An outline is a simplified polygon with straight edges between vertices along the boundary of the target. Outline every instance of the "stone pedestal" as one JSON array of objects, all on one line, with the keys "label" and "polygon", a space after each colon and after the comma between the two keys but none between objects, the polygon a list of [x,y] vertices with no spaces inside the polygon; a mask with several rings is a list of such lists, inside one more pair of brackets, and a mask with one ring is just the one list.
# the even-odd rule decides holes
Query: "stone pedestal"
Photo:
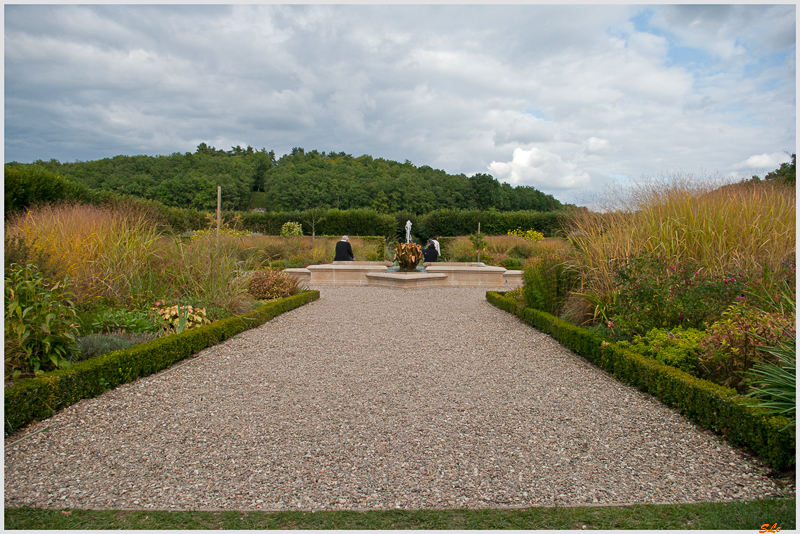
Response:
[{"label": "stone pedestal", "polygon": [[414,288],[433,287],[445,285],[447,275],[439,273],[387,273],[367,273],[368,285],[374,286],[404,288]]}]

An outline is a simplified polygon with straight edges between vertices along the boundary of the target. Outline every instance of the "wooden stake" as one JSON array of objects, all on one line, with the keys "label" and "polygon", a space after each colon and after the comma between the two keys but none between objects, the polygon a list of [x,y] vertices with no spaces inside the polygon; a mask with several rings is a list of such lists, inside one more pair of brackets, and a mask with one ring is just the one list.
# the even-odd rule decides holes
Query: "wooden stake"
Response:
[{"label": "wooden stake", "polygon": [[480,262],[480,250],[479,246],[480,242],[480,227],[481,223],[479,221],[478,224],[478,236],[477,257],[477,262]]},{"label": "wooden stake", "polygon": [[217,186],[217,218],[216,237],[216,241],[217,247],[219,247],[220,241],[221,214],[221,186]]}]

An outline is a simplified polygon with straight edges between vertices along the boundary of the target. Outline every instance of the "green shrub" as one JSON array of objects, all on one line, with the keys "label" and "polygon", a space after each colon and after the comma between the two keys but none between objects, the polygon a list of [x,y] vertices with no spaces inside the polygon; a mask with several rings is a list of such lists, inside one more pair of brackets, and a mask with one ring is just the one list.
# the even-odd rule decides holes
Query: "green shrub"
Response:
[{"label": "green shrub", "polygon": [[300,289],[296,280],[286,275],[282,271],[274,270],[262,270],[253,273],[248,283],[248,289],[250,294],[257,300],[269,300],[279,298],[283,298],[297,294]]},{"label": "green shrub", "polygon": [[281,237],[298,236],[303,236],[302,224],[297,222],[293,222],[289,221],[282,225],[280,233]]},{"label": "green shrub", "polygon": [[136,332],[157,332],[162,321],[160,317],[152,310],[129,310],[116,308],[114,309],[105,309],[96,314],[91,323],[90,332],[95,333]]},{"label": "green shrub", "polygon": [[524,296],[522,287],[517,289],[511,290],[504,293],[504,296],[509,299],[513,299],[520,306],[524,306]]},{"label": "green shrub", "polygon": [[85,201],[94,198],[93,193],[83,186],[67,180],[58,174],[35,165],[6,164],[4,168],[5,216],[17,212],[38,204],[80,200]]},{"label": "green shrub", "polygon": [[706,322],[712,322],[717,319],[725,308],[743,294],[745,277],[740,275],[712,276],[690,259],[677,264],[664,264],[659,258],[647,256],[631,259],[619,265],[614,274],[616,285],[619,289],[611,318],[617,329],[624,336],[642,335],[654,328],[670,328],[681,326],[703,329]]},{"label": "green shrub", "polygon": [[721,318],[707,329],[708,337],[703,341],[701,353],[698,361],[700,376],[719,384],[736,389],[739,393],[745,393],[748,388],[748,373],[754,365],[769,358],[769,353],[764,353],[758,349],[763,346],[778,346],[782,341],[795,335],[795,322],[793,317],[775,313],[767,313],[754,308],[742,300],[726,308]]},{"label": "green shrub", "polygon": [[620,342],[619,345],[626,348],[667,365],[677,368],[692,375],[696,375],[698,368],[698,361],[701,350],[701,343],[708,336],[704,332],[696,329],[677,327],[673,329],[653,329],[643,336],[635,336],[631,342]]},{"label": "green shrub", "polygon": [[503,259],[499,262],[500,265],[508,270],[521,270],[524,266],[523,262],[519,259],[511,257]]},{"label": "green shrub", "polygon": [[71,362],[83,361],[104,354],[120,350],[125,350],[137,345],[156,339],[159,336],[154,332],[123,332],[119,333],[95,333],[79,338],[77,344],[78,352],[72,357]]},{"label": "green shrub", "polygon": [[522,259],[526,259],[532,257],[535,253],[536,248],[533,241],[526,241],[524,242],[515,244],[509,251],[510,256]]},{"label": "green shrub", "polygon": [[13,263],[5,274],[5,377],[36,374],[69,365],[68,357],[76,351],[77,334],[76,312],[68,289],[69,285],[67,277],[55,282],[46,280],[34,265],[29,264],[24,267]]}]

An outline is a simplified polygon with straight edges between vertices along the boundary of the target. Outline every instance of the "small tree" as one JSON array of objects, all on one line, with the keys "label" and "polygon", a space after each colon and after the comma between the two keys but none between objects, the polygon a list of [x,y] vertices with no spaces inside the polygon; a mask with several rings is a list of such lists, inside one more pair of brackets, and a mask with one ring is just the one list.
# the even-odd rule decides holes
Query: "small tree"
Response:
[{"label": "small tree", "polygon": [[312,241],[316,240],[315,239],[315,229],[316,225],[326,219],[325,218],[326,209],[322,207],[313,208],[306,211],[308,218],[304,219],[304,222],[311,225],[312,231]]},{"label": "small tree", "polygon": [[481,250],[487,246],[487,242],[484,238],[484,234],[479,232],[469,236],[469,240],[471,241],[477,252],[477,260],[480,261],[480,256]]}]

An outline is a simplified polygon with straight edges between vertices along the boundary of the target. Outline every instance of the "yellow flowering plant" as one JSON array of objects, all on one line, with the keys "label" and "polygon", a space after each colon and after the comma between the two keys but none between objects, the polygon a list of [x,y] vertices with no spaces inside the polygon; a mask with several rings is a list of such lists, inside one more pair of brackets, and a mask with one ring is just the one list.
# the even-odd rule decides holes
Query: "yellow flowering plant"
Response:
[{"label": "yellow flowering plant", "polygon": [[507,231],[507,235],[519,237],[531,242],[536,242],[540,241],[544,239],[544,235],[541,233],[532,229],[524,230],[521,228],[516,229]]}]

